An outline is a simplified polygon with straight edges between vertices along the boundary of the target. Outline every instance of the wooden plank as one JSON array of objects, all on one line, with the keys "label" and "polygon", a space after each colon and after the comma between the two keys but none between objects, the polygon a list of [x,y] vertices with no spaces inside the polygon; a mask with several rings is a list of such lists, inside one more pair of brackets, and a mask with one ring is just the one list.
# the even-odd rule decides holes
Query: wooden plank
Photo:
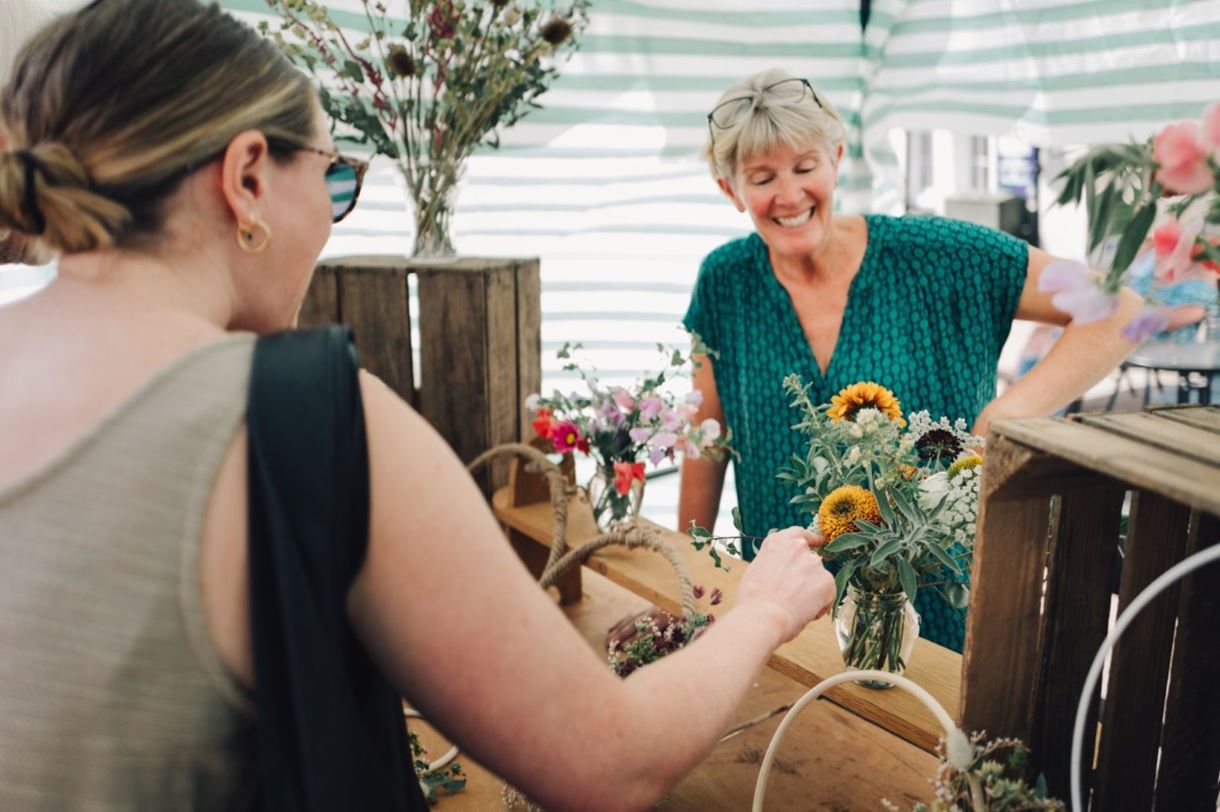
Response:
[{"label": "wooden plank", "polygon": [[1028,471],[1032,451],[999,435],[990,443],[983,473],[961,681],[961,725],[968,730],[985,730],[990,736],[1009,736],[1030,740],[1038,667],[1041,589],[1047,547],[1050,498],[1043,496],[1000,498],[1010,480]]},{"label": "wooden plank", "polygon": [[[1220,648],[1217,631],[1220,627],[1220,562],[1213,562],[1182,580],[1164,728],[1161,740],[1162,750],[1154,805],[1158,812],[1212,812],[1216,808],[1217,778],[1220,772],[1220,692],[1216,688],[1215,677],[1220,671]],[[1220,543],[1220,518],[1207,514],[1192,515],[1187,547],[1188,555]]]},{"label": "wooden plank", "polygon": [[1220,405],[1205,406],[1190,405],[1188,406],[1170,406],[1154,407],[1150,412],[1161,418],[1186,424],[1220,435]]},{"label": "wooden plank", "polygon": [[992,426],[994,437],[1015,441],[1031,449],[1048,452],[1078,466],[1096,471],[1144,490],[1160,493],[1192,508],[1220,515],[1220,469],[1175,453],[1149,447],[1139,441],[1118,436],[1098,428],[1054,418],[1031,418],[1017,421],[999,421]]},{"label": "wooden plank", "polygon": [[[488,382],[488,347],[485,339],[487,322],[486,275],[480,270],[458,272],[452,268],[419,267],[418,272],[418,292],[420,303],[420,412],[450,444],[463,462],[467,462],[491,446],[487,415],[492,406]],[[487,492],[489,479],[485,469],[474,477]]]},{"label": "wooden plank", "polygon": [[338,323],[340,319],[336,276],[333,267],[323,264],[317,267],[298,314],[297,325],[301,327],[310,327]]},{"label": "wooden plank", "polygon": [[351,326],[362,365],[406,401],[414,405],[415,397],[407,275],[406,268],[358,268],[348,266],[337,272],[340,320]]},{"label": "wooden plank", "polygon": [[[917,801],[931,799],[929,780],[936,772],[936,758],[828,703],[813,703],[790,730],[777,757],[768,788],[767,811],[879,809],[882,796],[908,809]],[[781,717],[777,716],[717,746],[707,758],[666,796],[659,809],[686,812],[709,812],[750,809],[759,764]],[[605,631],[621,618],[646,607],[648,602],[591,571],[586,574],[586,598],[563,610],[589,644],[602,655]],[[807,687],[765,668],[737,710],[736,718],[743,721],[797,700]],[[502,807],[499,800],[500,779],[465,755],[460,759],[470,776],[467,791],[442,798],[440,809],[450,812],[479,812]],[[433,752],[442,752],[438,743]]]},{"label": "wooden plank", "polygon": [[[1096,809],[1148,809],[1152,806],[1157,757],[1179,588],[1174,585],[1149,604],[1124,633],[1114,650],[1102,722],[1102,733],[1096,771],[1094,803]],[[1125,609],[1144,587],[1184,556],[1189,510],[1154,492],[1138,491],[1133,494],[1119,595],[1119,612]]]},{"label": "wooden plank", "polygon": [[[486,448],[500,444],[519,441],[523,395],[518,390],[517,300],[515,278],[517,268],[513,266],[489,268],[485,271],[486,322],[483,340],[486,346],[486,376],[489,408],[483,418],[486,422]],[[510,459],[502,458],[491,463],[489,477],[492,488],[499,488],[507,482]]]},{"label": "wooden plank", "polygon": [[[829,700],[930,752],[943,733],[938,723],[922,704],[902,691],[878,691],[855,685],[843,685],[828,693]],[[677,582],[672,567],[659,556],[612,546],[592,556],[585,566],[670,612],[679,611]],[[768,662],[770,668],[808,687],[844,669],[831,622],[827,618],[809,625],[797,638],[779,649]],[[961,655],[922,639],[917,642],[906,675],[924,687],[953,715],[957,708]],[[746,565],[738,563],[729,573],[714,567],[709,558],[690,549],[688,537],[642,519],[643,523],[661,533],[685,559],[694,581],[709,590],[719,588],[725,595],[726,606],[734,603],[738,583]],[[501,489],[492,499],[498,520],[532,538],[537,543],[549,547],[554,517],[549,503],[537,503],[520,507],[508,507],[508,489]],[[569,508],[569,545],[575,547],[598,535],[588,504],[582,494],[575,497]]]},{"label": "wooden plank", "polygon": [[[1041,622],[1038,690],[1034,701],[1034,730],[1029,742],[1035,761],[1046,777],[1051,795],[1065,799],[1070,793],[1070,743],[1077,704],[1092,658],[1107,634],[1112,590],[1112,574],[1117,563],[1120,514],[1125,492],[1122,486],[1108,480],[1092,490],[1067,493],[1058,500],[1049,549],[1045,603]],[[1095,714],[1086,724],[1086,731],[1095,730]]]},{"label": "wooden plank", "polygon": [[1125,437],[1139,441],[1146,445],[1154,447],[1216,467],[1216,476],[1220,479],[1220,436],[1201,428],[1197,428],[1186,423],[1165,419],[1156,413],[1137,412],[1124,414],[1111,413],[1080,416],[1079,422]]},{"label": "wooden plank", "polygon": [[522,260],[514,276],[516,285],[517,369],[518,376],[516,408],[519,420],[518,437],[523,440],[532,438],[531,417],[524,407],[524,401],[529,395],[540,392],[542,383],[541,362],[541,286],[539,260]]}]

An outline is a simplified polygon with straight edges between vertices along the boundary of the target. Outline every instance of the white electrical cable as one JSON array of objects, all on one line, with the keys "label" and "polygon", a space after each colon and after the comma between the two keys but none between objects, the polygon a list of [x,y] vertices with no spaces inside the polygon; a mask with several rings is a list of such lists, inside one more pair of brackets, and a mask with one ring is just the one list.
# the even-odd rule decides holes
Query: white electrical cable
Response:
[{"label": "white electrical cable", "polygon": [[[434,772],[448,766],[460,753],[458,746],[454,745],[449,748],[444,755],[428,764],[426,772]],[[412,708],[403,707],[404,716],[408,718],[423,719],[423,716],[416,710]]]},{"label": "white electrical cable", "polygon": [[[845,682],[865,680],[889,683],[908,691],[923,703],[934,715],[945,731],[947,761],[960,771],[968,770],[974,759],[974,748],[966,734],[957,727],[950,716],[934,697],[919,685],[904,677],[886,672],[874,670],[847,671],[825,679],[804,694],[784,717],[773,736],[761,766],[755,789],[752,812],[762,812],[765,793],[771,767],[781,741],[787,730],[805,706],[822,695],[827,690]],[[972,789],[976,806],[981,802],[981,788],[972,781]]]},{"label": "white electrical cable", "polygon": [[1220,544],[1195,553],[1170,568],[1146,587],[1119,616],[1114,628],[1107,636],[1093,661],[1082,691],[1074,723],[1071,754],[1071,789],[1072,809],[1076,812],[1085,812],[1081,789],[1081,766],[1083,737],[1086,716],[1107,654],[1138,613],[1161,592],[1182,576],[1211,562],[1220,559]]}]

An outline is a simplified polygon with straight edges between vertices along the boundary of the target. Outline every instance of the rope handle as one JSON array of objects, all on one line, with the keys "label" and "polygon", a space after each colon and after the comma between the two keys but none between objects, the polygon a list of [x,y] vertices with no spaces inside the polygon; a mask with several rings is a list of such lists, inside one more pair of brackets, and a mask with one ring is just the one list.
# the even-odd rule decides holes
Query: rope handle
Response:
[{"label": "rope handle", "polygon": [[527,458],[525,470],[532,473],[540,473],[547,478],[555,524],[550,554],[539,583],[545,590],[573,567],[583,563],[595,553],[609,546],[622,546],[628,549],[647,549],[662,555],[674,569],[678,582],[682,611],[689,619],[696,611],[692,580],[687,566],[675,549],[656,529],[637,524],[634,515],[630,520],[613,525],[609,531],[598,536],[576,549],[569,550],[566,539],[569,499],[579,490],[568,483],[560,468],[538,449],[523,443],[506,443],[494,447],[477,456],[466,468],[470,472],[500,456],[517,455]]}]

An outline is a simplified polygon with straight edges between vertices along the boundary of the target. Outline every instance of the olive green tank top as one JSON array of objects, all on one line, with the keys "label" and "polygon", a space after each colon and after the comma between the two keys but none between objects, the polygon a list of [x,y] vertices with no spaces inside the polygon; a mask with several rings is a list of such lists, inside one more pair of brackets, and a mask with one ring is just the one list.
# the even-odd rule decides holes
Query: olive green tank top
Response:
[{"label": "olive green tank top", "polygon": [[209,638],[202,606],[198,558],[203,515],[223,456],[244,418],[254,336],[236,335],[192,351],[155,375],[95,428],[50,462],[0,493],[0,809],[177,810],[244,809],[253,805],[256,773],[253,701],[223,666]]}]

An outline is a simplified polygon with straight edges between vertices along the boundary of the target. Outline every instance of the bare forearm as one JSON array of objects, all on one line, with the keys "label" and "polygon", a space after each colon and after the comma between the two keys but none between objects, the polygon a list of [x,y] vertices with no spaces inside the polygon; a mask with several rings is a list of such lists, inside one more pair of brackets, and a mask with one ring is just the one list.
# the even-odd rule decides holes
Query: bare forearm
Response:
[{"label": "bare forearm", "polygon": [[720,502],[727,466],[727,459],[720,461],[708,459],[685,459],[682,465],[679,502],[678,530],[683,533],[690,525],[692,521],[700,527],[711,529],[714,525]]},{"label": "bare forearm", "polygon": [[1121,337],[1120,330],[1139,311],[1142,302],[1138,295],[1124,288],[1119,297],[1119,306],[1115,314],[1104,320],[1084,325],[1068,324],[1060,338],[1041,361],[1002,395],[987,406],[975,427],[975,433],[985,435],[990,422],[995,419],[1048,415],[1065,406],[1086,392],[1107,375],[1133,351],[1136,345]]}]

